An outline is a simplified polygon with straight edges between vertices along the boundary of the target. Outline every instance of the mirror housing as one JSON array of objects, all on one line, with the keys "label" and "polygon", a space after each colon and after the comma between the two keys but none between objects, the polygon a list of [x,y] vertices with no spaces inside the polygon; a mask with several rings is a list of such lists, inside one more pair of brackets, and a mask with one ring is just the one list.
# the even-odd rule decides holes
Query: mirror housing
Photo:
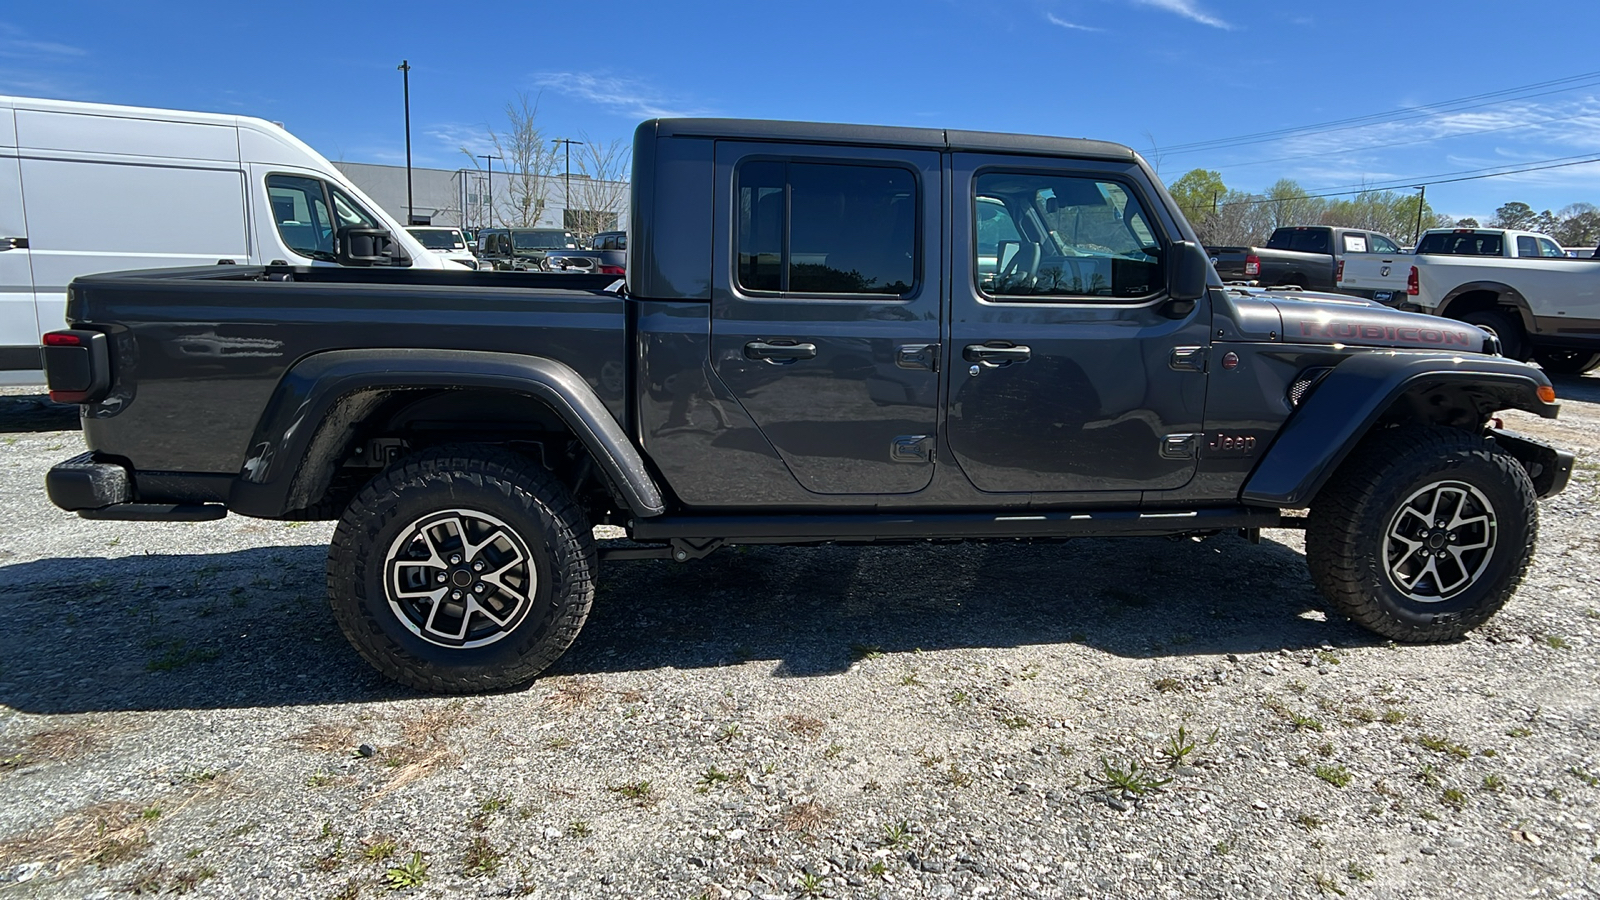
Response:
[{"label": "mirror housing", "polygon": [[1199,244],[1189,241],[1180,241],[1172,244],[1168,254],[1168,295],[1173,302],[1196,303],[1206,295],[1211,267],[1209,256]]},{"label": "mirror housing", "polygon": [[410,265],[411,259],[394,240],[393,236],[384,229],[352,226],[338,229],[337,257],[339,265],[356,267],[373,266],[393,266]]}]

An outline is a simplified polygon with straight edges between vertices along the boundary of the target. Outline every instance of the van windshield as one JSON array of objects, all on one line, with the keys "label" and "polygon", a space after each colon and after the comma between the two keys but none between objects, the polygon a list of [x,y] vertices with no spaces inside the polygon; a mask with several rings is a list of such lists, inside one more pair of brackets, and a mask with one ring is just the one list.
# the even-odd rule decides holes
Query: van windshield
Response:
[{"label": "van windshield", "polygon": [[443,251],[465,249],[465,242],[459,231],[451,230],[407,229],[426,249]]},{"label": "van windshield", "polygon": [[520,231],[512,233],[515,249],[537,249],[570,248],[575,246],[570,234],[558,231]]}]

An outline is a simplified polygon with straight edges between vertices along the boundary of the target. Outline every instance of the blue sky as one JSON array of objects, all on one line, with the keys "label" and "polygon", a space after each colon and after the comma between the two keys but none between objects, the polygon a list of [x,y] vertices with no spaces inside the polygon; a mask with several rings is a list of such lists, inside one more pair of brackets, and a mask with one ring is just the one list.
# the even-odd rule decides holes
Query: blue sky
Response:
[{"label": "blue sky", "polygon": [[[346,4],[80,3],[8,3],[0,25],[0,93],[250,114],[279,121],[333,160],[404,162],[399,61],[411,60],[414,155],[417,164],[458,168],[518,90],[538,96],[541,125],[548,135],[627,138],[639,120],[656,115],[711,115],[917,125],[1094,137],[1128,143],[1152,159],[1168,181],[1197,165],[1220,170],[1229,186],[1254,191],[1286,176],[1313,190],[1391,183],[1600,153],[1600,6],[1548,1],[1518,12],[1503,3],[1293,4],[1260,0],[1095,0],[754,3],[687,2]],[[1442,212],[1483,217],[1507,199],[1555,209],[1577,200],[1600,204],[1600,163],[1430,187],[1427,197]],[[1362,117],[1380,117],[1342,130],[1282,135],[1250,143],[1183,149],[1182,145]],[[1383,114],[1502,90],[1502,95],[1383,120]],[[1590,73],[1597,75],[1534,89],[1511,89]]]}]

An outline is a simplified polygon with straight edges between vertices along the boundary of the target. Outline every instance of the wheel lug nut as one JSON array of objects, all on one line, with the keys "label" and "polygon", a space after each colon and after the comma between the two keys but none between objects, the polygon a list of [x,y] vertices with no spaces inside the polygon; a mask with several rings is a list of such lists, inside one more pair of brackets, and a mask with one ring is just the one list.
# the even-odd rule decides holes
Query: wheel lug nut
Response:
[{"label": "wheel lug nut", "polygon": [[461,591],[457,590],[452,592],[451,597],[454,600],[460,600],[463,596]]},{"label": "wheel lug nut", "polygon": [[480,572],[485,568],[483,561],[479,560],[474,562],[472,567],[474,571]]},{"label": "wheel lug nut", "polygon": [[475,586],[474,591],[478,593],[483,593],[486,589],[486,585],[480,582]]},{"label": "wheel lug nut", "polygon": [[461,560],[461,556],[459,554],[455,554],[450,557],[450,563],[453,565],[460,564]]},{"label": "wheel lug nut", "polygon": [[447,576],[445,574],[441,573],[437,575],[436,579],[438,583],[443,583],[447,580]]}]

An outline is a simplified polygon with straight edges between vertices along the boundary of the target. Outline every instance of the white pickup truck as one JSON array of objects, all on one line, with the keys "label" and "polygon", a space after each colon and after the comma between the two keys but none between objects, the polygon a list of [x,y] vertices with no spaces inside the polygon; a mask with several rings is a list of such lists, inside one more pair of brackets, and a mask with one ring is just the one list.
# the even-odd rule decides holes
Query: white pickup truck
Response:
[{"label": "white pickup truck", "polygon": [[1574,375],[1600,367],[1600,259],[1573,259],[1550,236],[1508,230],[1459,228],[1424,231],[1412,256],[1388,257],[1369,254],[1348,260],[1340,286],[1378,275],[1364,269],[1386,266],[1409,270],[1406,294],[1400,297],[1399,309],[1420,311],[1462,321],[1495,331],[1507,357],[1537,360],[1547,371]]}]

